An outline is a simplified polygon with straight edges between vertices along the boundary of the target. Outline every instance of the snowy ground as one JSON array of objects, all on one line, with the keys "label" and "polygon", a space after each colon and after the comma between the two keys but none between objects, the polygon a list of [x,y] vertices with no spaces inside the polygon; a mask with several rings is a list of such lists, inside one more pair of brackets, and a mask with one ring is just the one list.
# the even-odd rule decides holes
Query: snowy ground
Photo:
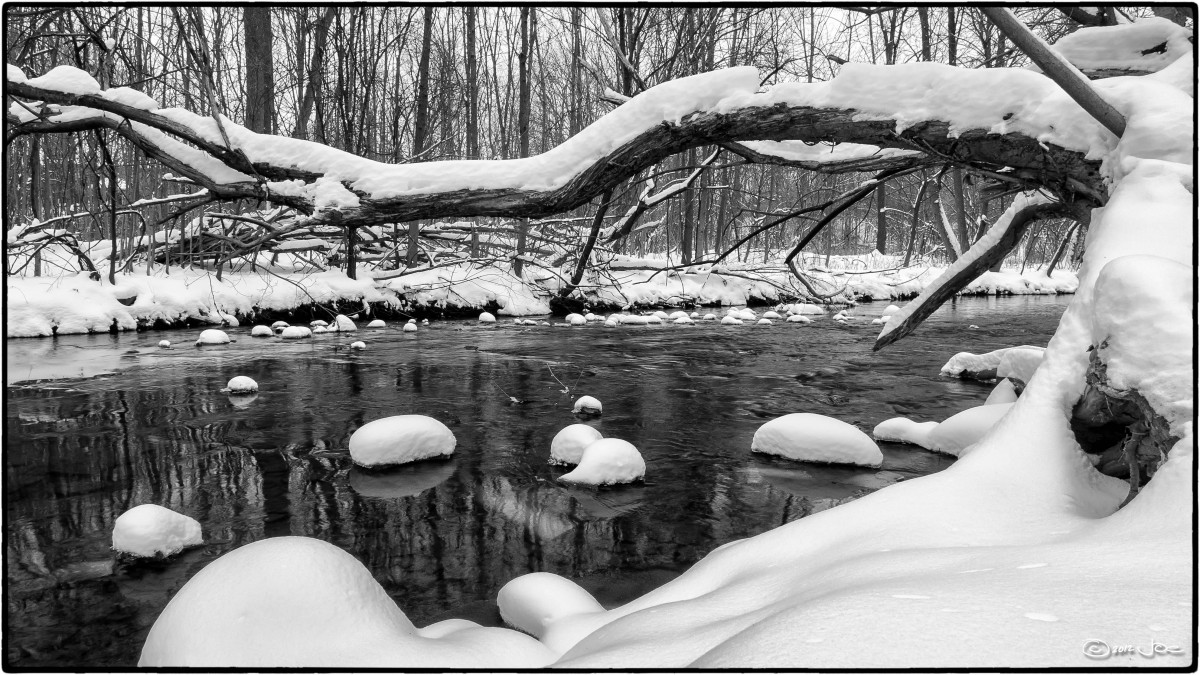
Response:
[{"label": "snowy ground", "polygon": [[[218,324],[226,314],[245,322],[254,312],[286,313],[303,307],[359,304],[368,312],[371,304],[398,310],[415,307],[474,310],[498,307],[500,314],[518,316],[549,314],[551,297],[563,284],[562,276],[534,266],[521,282],[505,267],[478,268],[463,264],[438,268],[375,282],[370,272],[360,271],[358,280],[351,280],[339,271],[300,273],[283,271],[226,273],[220,281],[204,270],[173,269],[170,274],[118,274],[116,286],[90,280],[82,274],[47,277],[11,276],[6,279],[8,298],[5,337],[26,337],[136,329],[157,323],[178,324],[188,320]],[[772,304],[803,296],[803,291],[784,270],[763,273],[748,264],[727,264],[716,270],[701,266],[689,271],[668,270],[664,259],[615,259],[605,273],[589,273],[575,296],[596,307],[635,308],[666,306]],[[835,258],[830,265],[812,273],[824,290],[840,291],[839,298],[886,300],[913,297],[942,272],[937,266],[896,269],[889,259]],[[1034,294],[1072,293],[1078,284],[1074,273],[1056,269],[1052,278],[1033,270],[983,274],[964,291],[969,294]],[[888,271],[865,272],[869,263]],[[136,298],[130,306],[118,300]]]}]

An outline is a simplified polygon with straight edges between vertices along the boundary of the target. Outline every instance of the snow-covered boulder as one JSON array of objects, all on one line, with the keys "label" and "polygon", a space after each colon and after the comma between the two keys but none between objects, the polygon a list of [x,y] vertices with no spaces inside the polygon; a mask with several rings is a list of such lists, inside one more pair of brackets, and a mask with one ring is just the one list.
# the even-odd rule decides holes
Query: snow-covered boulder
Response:
[{"label": "snow-covered boulder", "polygon": [[226,389],[232,394],[249,394],[257,392],[259,387],[256,381],[249,377],[245,376],[236,376],[227,383]]},{"label": "snow-covered boulder", "polygon": [[584,395],[575,401],[572,412],[575,413],[592,414],[597,415],[601,414],[603,409],[600,401],[594,397]]},{"label": "snow-covered boulder", "polygon": [[656,315],[650,315],[645,317],[645,323],[649,325],[659,325],[663,324],[663,319]]},{"label": "snow-covered boulder", "polygon": [[649,323],[648,317],[637,315],[621,315],[620,321],[622,325],[645,325]]},{"label": "snow-covered boulder", "polygon": [[917,422],[901,417],[884,420],[874,427],[872,435],[876,440],[913,444],[925,448],[929,448],[929,434],[938,426],[938,422]]},{"label": "snow-covered boulder", "polygon": [[779,314],[773,310],[765,311],[761,318],[765,319],[769,319],[773,320],[782,319],[783,317]]},{"label": "snow-covered boulder", "polygon": [[790,323],[806,323],[804,324],[812,323],[812,320],[806,316],[802,314],[792,314],[788,316],[786,321]]},{"label": "snow-covered boulder", "polygon": [[252,328],[251,333],[251,337],[274,337],[274,332],[269,326],[263,325],[257,325]]},{"label": "snow-covered boulder", "polygon": [[1006,378],[999,381],[989,394],[988,398],[985,400],[984,405],[993,405],[1016,402],[1018,396],[1015,386],[1011,380]]},{"label": "snow-covered boulder", "polygon": [[335,318],[333,325],[338,332],[352,332],[357,330],[356,324],[347,316],[339,314]]},{"label": "snow-covered boulder", "polygon": [[687,312],[683,311],[675,311],[670,314],[667,318],[672,321],[676,321],[680,318],[686,318],[689,316]]},{"label": "snow-covered boulder", "polygon": [[689,318],[696,319],[702,318],[701,317],[701,315],[697,312],[693,312],[689,314]]},{"label": "snow-covered boulder", "polygon": [[287,326],[280,335],[284,339],[301,339],[310,338],[313,333],[312,329],[301,326]]},{"label": "snow-covered boulder", "polygon": [[662,320],[666,320],[666,319],[670,318],[667,312],[659,310],[652,313],[652,315]]},{"label": "snow-covered boulder", "polygon": [[742,325],[743,321],[730,315],[727,315],[721,319],[720,323],[723,325]]},{"label": "snow-covered boulder", "polygon": [[386,328],[386,322],[381,319],[376,319],[371,321],[367,324],[367,328],[373,329],[382,328]]},{"label": "snow-covered boulder", "polygon": [[618,327],[621,323],[616,319],[610,318],[605,320],[603,324],[606,327]]},{"label": "snow-covered boulder", "polygon": [[702,318],[702,320],[707,321],[717,321],[717,316],[712,313],[706,313]]},{"label": "snow-covered boulder", "polygon": [[357,429],[349,439],[349,449],[352,460],[358,465],[366,467],[379,467],[403,464],[424,459],[452,454],[456,445],[456,440],[451,430],[438,420],[424,415],[398,415],[372,421]]},{"label": "snow-covered boulder", "polygon": [[496,317],[492,314],[488,312],[481,312],[478,318],[478,322],[483,323],[496,323]]},{"label": "snow-covered boulder", "polygon": [[351,343],[349,347],[353,350],[365,350],[366,346],[364,342],[360,341],[356,341]]},{"label": "snow-covered boulder", "polygon": [[957,457],[963,456],[967,450],[982,438],[1012,408],[1013,403],[984,405],[967,409],[947,419],[930,432],[928,438],[928,449]]},{"label": "snow-covered boulder", "polygon": [[415,323],[406,323],[403,327],[403,332],[415,332],[419,329]]},{"label": "snow-covered boulder", "polygon": [[809,413],[793,413],[770,421],[760,427],[753,436],[751,451],[780,456],[799,461],[826,463],[842,463],[873,467],[882,466],[883,456],[877,445],[866,434],[849,424],[830,417]]},{"label": "snow-covered boulder", "polygon": [[574,465],[578,464],[586,447],[592,443],[603,438],[602,434],[593,427],[583,424],[572,424],[559,431],[552,440],[551,449],[551,463]]},{"label": "snow-covered boulder", "polygon": [[239,327],[240,323],[237,318],[233,315],[228,313],[220,313],[220,317],[222,325],[229,327]]},{"label": "snow-covered boulder", "polygon": [[585,325],[587,322],[586,318],[582,315],[575,313],[570,313],[565,318],[565,322],[570,325],[575,326]]},{"label": "snow-covered boulder", "polygon": [[876,318],[871,321],[871,325],[881,325],[886,323],[890,320],[891,316],[885,316]]},{"label": "snow-covered boulder", "polygon": [[327,542],[312,538],[287,536],[264,539],[233,550],[204,567],[179,590],[158,617],[145,640],[138,665],[142,667],[241,668],[335,668],[536,669],[548,665],[557,656],[533,638],[513,630],[483,627],[460,619],[450,630],[418,631],[367,568],[352,555]]},{"label": "snow-covered boulder", "polygon": [[567,618],[606,611],[591,594],[574,582],[555,574],[543,572],[535,572],[520,576],[510,581],[501,588],[497,596],[497,603],[501,616],[505,623],[538,638],[554,651],[566,651],[574,641],[556,643],[553,634],[554,625]]},{"label": "snow-covered boulder", "polygon": [[590,312],[584,314],[584,317],[587,322],[603,321],[603,317],[602,317]]},{"label": "snow-covered boulder", "polygon": [[224,331],[217,329],[207,329],[202,331],[196,341],[195,345],[211,345],[226,344],[231,342],[230,338]]},{"label": "snow-covered boulder", "polygon": [[757,325],[772,325],[773,323],[770,319],[766,318],[762,318],[757,321]]},{"label": "snow-covered boulder", "polygon": [[277,332],[291,325],[285,321],[279,320],[271,324],[271,329]]},{"label": "snow-covered boulder", "polygon": [[170,556],[185,548],[203,544],[200,522],[194,519],[161,506],[150,504],[143,504],[130,509],[116,519],[112,535],[113,549],[120,553],[137,557]]},{"label": "snow-covered boulder", "polygon": [[162,340],[158,342],[158,347],[163,348],[170,348],[171,344],[169,340]]},{"label": "snow-covered boulder", "polygon": [[672,321],[673,324],[682,325],[694,325],[695,321],[691,318],[685,315],[676,319]]},{"label": "snow-covered boulder", "polygon": [[309,327],[313,329],[320,327],[328,327],[329,324],[326,321],[318,319],[319,320],[314,320],[310,322]]},{"label": "snow-covered boulder", "polygon": [[1045,349],[1037,347],[1017,347],[1008,350],[1002,355],[996,371],[997,377],[1015,380],[1024,384],[1028,383],[1044,358]]},{"label": "snow-covered boulder", "polygon": [[637,448],[630,443],[620,439],[609,438],[598,440],[588,445],[585,449],[577,467],[572,471],[560,477],[562,481],[595,485],[607,485],[629,483],[644,478],[646,467],[644,460]]},{"label": "snow-covered boulder", "polygon": [[996,378],[998,369],[1002,360],[1006,354],[1012,350],[1030,350],[1045,351],[1040,347],[1024,345],[1026,346],[1004,348],[983,354],[976,354],[968,352],[961,352],[956,354],[941,368],[940,373],[944,375],[972,379],[987,380]]},{"label": "snow-covered boulder", "polygon": [[732,308],[727,311],[727,316],[743,321],[756,321],[758,318],[755,312],[746,308]]},{"label": "snow-covered boulder", "polygon": [[889,304],[881,313],[881,317],[889,317],[901,311],[900,307],[894,304]]},{"label": "snow-covered boulder", "polygon": [[429,320],[427,318],[423,318],[420,323],[420,325],[425,326],[429,326],[430,324]]},{"label": "snow-covered boulder", "polygon": [[790,314],[813,315],[822,315],[826,313],[825,309],[817,305],[806,303],[796,303],[789,306],[786,311]]},{"label": "snow-covered boulder", "polygon": [[336,332],[324,326],[317,326],[312,328],[311,327],[312,334],[321,334],[331,332]]}]

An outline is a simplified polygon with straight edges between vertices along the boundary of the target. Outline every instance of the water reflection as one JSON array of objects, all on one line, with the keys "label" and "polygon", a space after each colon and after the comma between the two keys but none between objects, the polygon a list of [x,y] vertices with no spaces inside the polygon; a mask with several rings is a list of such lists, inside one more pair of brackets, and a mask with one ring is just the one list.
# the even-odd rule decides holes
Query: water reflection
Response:
[{"label": "water reflection", "polygon": [[[359,557],[417,625],[454,616],[489,616],[497,590],[514,576],[539,569],[578,579],[603,602],[621,602],[681,572],[719,544],[747,537],[904,478],[940,470],[951,460],[908,447],[885,445],[882,470],[797,465],[749,454],[750,438],[765,419],[793,412],[830,414],[864,429],[895,415],[938,420],[985,399],[989,386],[937,377],[938,368],[957,350],[982,351],[1048,340],[1066,299],[1013,298],[1011,304],[962,301],[935,314],[930,327],[882,354],[868,351],[874,329],[825,324],[700,332],[702,328],[481,328],[470,323],[436,323],[413,336],[390,331],[371,336],[371,349],[348,359],[331,348],[339,338],[320,334],[306,344],[243,340],[215,349],[151,350],[160,338],[189,344],[195,331],[57,339],[56,351],[100,350],[88,359],[103,364],[134,348],[140,356],[113,377],[9,388],[5,416],[6,606],[9,622],[8,664],[30,667],[128,667],[134,665],[145,633],[169,598],[197,571],[228,550],[265,537],[302,534],[327,540]],[[604,434],[634,442],[647,461],[646,484],[594,490],[561,484],[563,468],[547,464],[553,434],[578,420],[569,412],[575,397],[590,394],[604,402],[605,416],[587,421]],[[454,457],[382,473],[356,470],[346,450],[350,433],[372,419],[406,413],[431,415],[447,424],[459,442]],[[155,565],[113,566],[110,535],[116,516],[141,503],[156,503],[196,518],[203,524],[205,545]],[[219,392],[235,374],[255,378],[261,390],[246,406]],[[9,355],[36,351],[29,341],[9,341]],[[962,331],[968,321],[985,330]],[[228,331],[237,340],[248,327]]]}]

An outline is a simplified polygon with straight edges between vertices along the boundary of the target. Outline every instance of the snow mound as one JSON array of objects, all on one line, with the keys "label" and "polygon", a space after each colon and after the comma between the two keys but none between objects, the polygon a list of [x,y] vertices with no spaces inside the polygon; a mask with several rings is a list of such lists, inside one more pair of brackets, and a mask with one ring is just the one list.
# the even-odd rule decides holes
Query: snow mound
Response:
[{"label": "snow mound", "polygon": [[333,326],[338,332],[352,332],[357,330],[356,324],[347,316],[339,314],[335,318]]},{"label": "snow mound", "polygon": [[587,319],[582,315],[575,313],[570,313],[565,318],[566,323],[573,326],[579,326],[587,324]]},{"label": "snow mound", "polygon": [[784,307],[785,312],[789,314],[814,315],[822,315],[826,313],[825,309],[817,305],[809,303],[794,303],[796,304],[786,305]]},{"label": "snow mound", "polygon": [[762,318],[757,321],[757,325],[772,325],[773,323],[770,319],[766,318]]},{"label": "snow mound", "polygon": [[901,311],[900,307],[894,304],[890,304],[882,311],[881,316],[884,317],[889,317]]},{"label": "snow mound", "polygon": [[397,465],[429,458],[453,454],[457,442],[451,430],[436,419],[421,415],[398,415],[372,421],[357,429],[349,439],[349,449],[352,460],[362,467],[375,467]]},{"label": "snow mound", "polygon": [[689,316],[687,312],[683,311],[675,311],[670,314],[667,318],[673,321],[675,321],[681,318],[688,318]]},{"label": "snow mound", "polygon": [[161,348],[169,348],[171,345],[170,341],[166,340],[162,340],[158,342],[158,346]]},{"label": "snow mound", "polygon": [[289,323],[285,321],[280,320],[271,324],[270,328],[274,331],[280,331],[281,329],[289,327]]},{"label": "snow mound", "polygon": [[488,312],[481,312],[477,320],[481,323],[496,323],[496,317],[492,314]]},{"label": "snow mound", "polygon": [[196,341],[195,345],[211,345],[226,344],[231,342],[229,336],[223,331],[216,329],[205,329],[199,336]]},{"label": "snow mound", "polygon": [[764,319],[770,319],[774,320],[783,319],[784,317],[774,311],[765,311],[762,317]]},{"label": "snow mound", "polygon": [[723,325],[742,325],[743,321],[739,319],[732,316],[727,315],[721,319],[720,323]]},{"label": "snow mound", "polygon": [[594,397],[584,395],[575,401],[572,412],[577,413],[592,414],[597,415],[602,414],[603,408],[601,402]]},{"label": "snow mound", "polygon": [[989,394],[988,398],[985,400],[984,405],[994,405],[1015,402],[1018,397],[1015,386],[1011,380],[1006,378],[999,381]]},{"label": "snow mound", "polygon": [[325,328],[323,327],[328,327],[329,324],[326,321],[317,319],[319,320],[314,320],[310,322],[309,327],[315,330],[315,328],[320,327]]},{"label": "snow mound", "polygon": [[375,319],[367,324],[367,328],[386,328],[386,322],[381,319]]},{"label": "snow mound", "polygon": [[897,417],[880,422],[873,430],[872,435],[876,440],[896,442],[911,444],[925,448],[929,448],[929,435],[939,424],[935,422],[917,422],[901,417]]},{"label": "snow mound", "polygon": [[964,456],[970,447],[982,439],[1011,408],[1013,403],[985,405],[970,408],[950,417],[929,433],[927,449],[958,457]]},{"label": "snow mound", "polygon": [[505,623],[538,638],[553,651],[565,651],[571,644],[559,644],[557,650],[552,630],[555,624],[571,617],[601,612],[605,609],[595,600],[593,596],[577,584],[559,575],[542,572],[534,572],[517,577],[503,586],[498,593],[497,602],[501,616]]},{"label": "snow mound", "polygon": [[883,456],[877,445],[866,434],[849,424],[830,417],[809,413],[793,413],[767,422],[758,429],[753,438],[751,448],[753,452],[776,455],[799,461],[825,463],[843,463],[874,467],[882,466]]},{"label": "snow mound", "polygon": [[249,377],[245,376],[237,376],[228,381],[226,388],[231,394],[248,394],[258,392],[258,385],[256,381]]},{"label": "snow mound", "polygon": [[356,341],[351,343],[349,347],[353,350],[365,350],[366,346],[364,342],[360,341]]},{"label": "snow mound", "polygon": [[664,320],[670,318],[667,312],[660,310],[655,311],[651,314],[661,320]]},{"label": "snow mound", "polygon": [[194,519],[171,510],[154,504],[143,504],[130,509],[116,519],[112,536],[112,546],[117,552],[138,557],[170,556],[187,547],[203,544],[200,523]]},{"label": "snow mound", "polygon": [[995,378],[1002,359],[1010,350],[1020,349],[1043,350],[1039,347],[1025,345],[1027,346],[1004,348],[983,354],[975,354],[968,352],[960,352],[956,354],[941,368],[940,373],[943,375],[984,380]]},{"label": "snow mound", "polygon": [[415,332],[419,329],[415,323],[406,323],[403,327],[403,332]]},{"label": "snow mound", "polygon": [[1005,351],[997,365],[996,372],[997,377],[1018,380],[1023,383],[1027,383],[1031,380],[1034,373],[1043,360],[1045,352],[1044,348],[1028,347],[1017,347]]},{"label": "snow mound", "polygon": [[245,668],[516,668],[531,669],[546,666],[555,656],[534,639],[509,629],[483,628],[466,621],[443,633],[418,631],[365,566],[347,552],[318,539],[286,536],[260,540],[229,552],[199,571],[173,597],[151,628],[141,653],[138,667]]},{"label": "snow mound", "polygon": [[663,324],[663,319],[656,315],[645,316],[645,323],[649,325],[652,324],[656,324],[660,325]]},{"label": "snow mound", "polygon": [[284,339],[299,339],[310,338],[314,332],[310,328],[301,326],[289,326],[282,329],[281,337]]},{"label": "snow mound", "polygon": [[638,315],[621,315],[619,320],[622,325],[646,325],[650,322],[647,317]]},{"label": "snow mound", "polygon": [[274,337],[274,331],[268,326],[264,325],[256,325],[251,330],[251,337]]},{"label": "snow mound", "polygon": [[87,72],[71,66],[60,65],[40,76],[26,80],[27,84],[40,88],[49,89],[76,95],[101,94],[100,84]]},{"label": "snow mound", "polygon": [[687,316],[683,316],[673,320],[672,323],[679,325],[692,325],[696,322],[691,318]]},{"label": "snow mound", "polygon": [[801,314],[793,314],[788,316],[785,322],[796,323],[812,323],[812,320],[806,316]]},{"label": "snow mound", "polygon": [[593,427],[583,424],[572,424],[559,431],[552,440],[551,447],[551,461],[557,463],[575,465],[579,463],[585,448],[594,442],[603,438],[602,434]]},{"label": "snow mound", "polygon": [[637,448],[630,443],[620,439],[608,438],[595,441],[586,447],[577,467],[572,471],[560,477],[562,481],[595,485],[606,485],[628,483],[644,478],[646,467],[644,460]]}]

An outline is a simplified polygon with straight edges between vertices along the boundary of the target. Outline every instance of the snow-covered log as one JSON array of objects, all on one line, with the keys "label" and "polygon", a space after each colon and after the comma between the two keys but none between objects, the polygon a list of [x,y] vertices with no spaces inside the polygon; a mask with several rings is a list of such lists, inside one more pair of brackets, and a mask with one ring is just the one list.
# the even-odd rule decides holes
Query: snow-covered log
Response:
[{"label": "snow-covered log", "polygon": [[[755,153],[812,168],[824,168],[823,154],[830,154],[829,169],[863,169],[864,146],[920,153],[928,159],[1013,174],[1054,190],[1098,202],[1103,193],[1098,160],[1115,141],[1044,75],[1018,69],[967,70],[929,63],[892,66],[849,64],[830,82],[779,84],[760,91],[758,70],[748,67],[731,68],[668,82],[643,92],[557,147],[535,157],[511,160],[384,164],[308,141],[254,133],[226,118],[220,121],[179,109],[160,109],[150,98],[102,88],[84,72],[62,66],[31,80],[11,65],[6,71],[6,92],[19,99],[8,109],[9,137],[107,127],[222,199],[254,197],[289,205],[314,215],[306,220],[343,227],[453,216],[541,217],[577,207],[660,160],[693,147],[733,141],[793,141],[856,145],[839,153],[796,153],[796,145],[749,144]],[[917,158],[905,153],[899,159],[910,163]]]}]

